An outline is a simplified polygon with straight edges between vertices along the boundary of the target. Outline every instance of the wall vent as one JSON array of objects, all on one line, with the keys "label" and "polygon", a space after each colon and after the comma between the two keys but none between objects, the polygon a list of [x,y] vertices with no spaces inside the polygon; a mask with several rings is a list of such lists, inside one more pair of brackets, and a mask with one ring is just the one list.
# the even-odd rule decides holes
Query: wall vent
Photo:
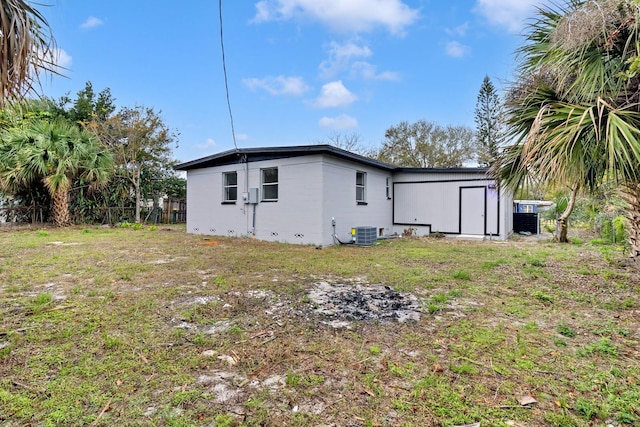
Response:
[{"label": "wall vent", "polygon": [[377,239],[377,232],[376,227],[366,226],[360,226],[352,229],[352,238],[353,242],[357,245],[368,246],[376,243]]}]

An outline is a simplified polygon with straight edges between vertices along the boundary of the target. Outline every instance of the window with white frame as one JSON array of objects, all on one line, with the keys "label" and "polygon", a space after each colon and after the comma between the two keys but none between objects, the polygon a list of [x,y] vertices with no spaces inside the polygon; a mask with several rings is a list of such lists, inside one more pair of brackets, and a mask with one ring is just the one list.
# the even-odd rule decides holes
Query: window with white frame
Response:
[{"label": "window with white frame", "polygon": [[262,201],[278,201],[278,167],[270,168],[261,169],[262,198]]},{"label": "window with white frame", "polygon": [[223,202],[237,202],[237,172],[224,172],[223,175]]},{"label": "window with white frame", "polygon": [[356,203],[366,203],[366,173],[358,171],[356,173]]}]

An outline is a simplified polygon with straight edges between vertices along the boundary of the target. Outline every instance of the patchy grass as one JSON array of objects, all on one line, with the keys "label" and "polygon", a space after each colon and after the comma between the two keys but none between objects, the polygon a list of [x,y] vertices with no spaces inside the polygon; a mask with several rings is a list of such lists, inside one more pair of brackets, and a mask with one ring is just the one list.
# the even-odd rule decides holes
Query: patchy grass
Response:
[{"label": "patchy grass", "polygon": [[[640,374],[640,275],[620,262],[622,254],[596,244],[557,245],[545,242],[467,242],[448,239],[396,239],[370,247],[332,247],[327,249],[185,234],[181,227],[129,227],[114,228],[78,228],[0,232],[0,425],[87,425],[238,426],[273,425],[455,426],[480,422],[484,425],[568,425],[640,424]],[[404,323],[350,321],[347,327],[333,328],[317,312],[307,292],[317,282],[382,284],[400,292],[414,294],[422,308],[421,320]],[[522,406],[518,399],[531,395],[538,403]]]}]

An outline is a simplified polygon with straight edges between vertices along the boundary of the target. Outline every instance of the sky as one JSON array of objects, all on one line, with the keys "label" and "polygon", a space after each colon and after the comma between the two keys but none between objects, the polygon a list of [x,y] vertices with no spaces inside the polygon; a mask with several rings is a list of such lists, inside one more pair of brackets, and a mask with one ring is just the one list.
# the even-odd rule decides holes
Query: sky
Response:
[{"label": "sky", "polygon": [[[67,94],[73,98],[90,80],[96,93],[108,87],[118,107],[150,106],[163,117],[165,124],[179,135],[173,156],[180,161],[188,161],[234,148],[234,142],[240,148],[330,143],[331,139],[356,137],[363,147],[380,147],[387,129],[404,121],[411,123],[422,119],[442,125],[466,126],[475,129],[474,114],[478,93],[485,74],[501,92],[514,80],[517,48],[523,44],[523,29],[542,0],[222,0],[223,66],[219,1],[187,0],[50,0],[50,4],[37,7],[48,20],[57,43],[57,63],[65,69],[64,76],[43,76],[41,94],[55,99]],[[224,86],[228,86],[234,133]]]}]

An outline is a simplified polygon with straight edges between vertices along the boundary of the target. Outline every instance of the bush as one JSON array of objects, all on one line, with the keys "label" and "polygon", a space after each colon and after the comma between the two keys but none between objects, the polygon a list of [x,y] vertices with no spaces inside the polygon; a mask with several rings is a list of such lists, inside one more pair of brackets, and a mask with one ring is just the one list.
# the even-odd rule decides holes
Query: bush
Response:
[{"label": "bush", "polygon": [[603,222],[601,234],[603,240],[607,242],[613,242],[613,228],[611,219],[607,219]]},{"label": "bush", "polygon": [[617,216],[612,220],[613,229],[616,243],[624,243],[627,239],[627,235],[625,227],[625,216]]}]

